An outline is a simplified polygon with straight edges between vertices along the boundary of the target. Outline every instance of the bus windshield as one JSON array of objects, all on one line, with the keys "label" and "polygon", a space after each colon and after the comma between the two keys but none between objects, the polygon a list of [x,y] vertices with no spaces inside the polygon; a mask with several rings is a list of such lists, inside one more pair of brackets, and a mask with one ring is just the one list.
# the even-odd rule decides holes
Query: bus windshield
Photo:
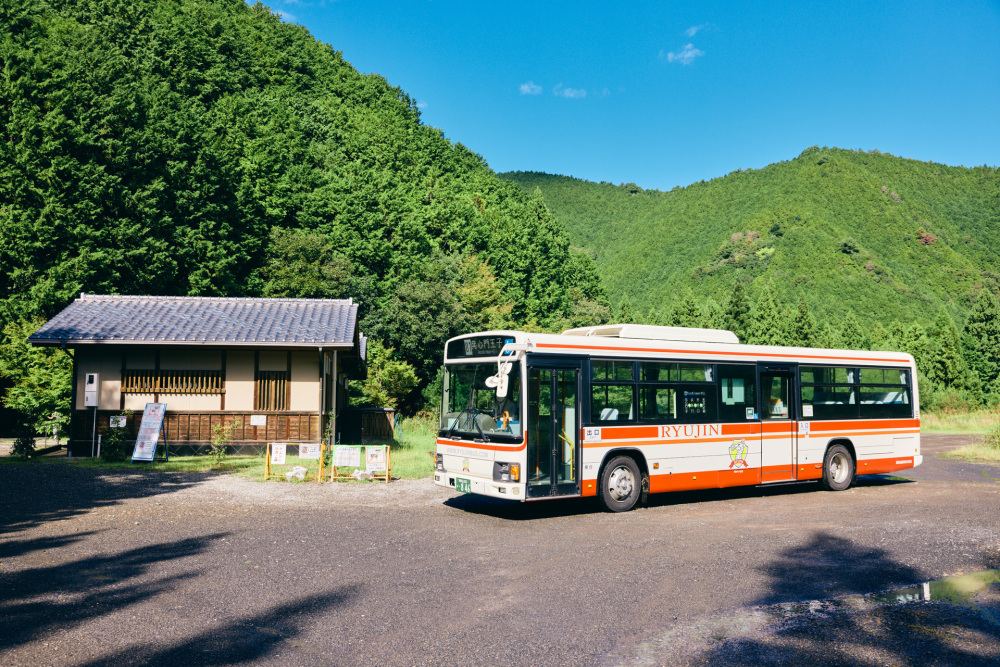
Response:
[{"label": "bus windshield", "polygon": [[497,362],[446,365],[444,369],[441,420],[440,428],[442,436],[466,439],[482,439],[488,441],[510,441],[521,438],[522,433],[520,399],[520,362],[512,362],[508,380],[508,391],[505,398],[497,398],[496,390],[486,386],[486,378],[497,374]]}]

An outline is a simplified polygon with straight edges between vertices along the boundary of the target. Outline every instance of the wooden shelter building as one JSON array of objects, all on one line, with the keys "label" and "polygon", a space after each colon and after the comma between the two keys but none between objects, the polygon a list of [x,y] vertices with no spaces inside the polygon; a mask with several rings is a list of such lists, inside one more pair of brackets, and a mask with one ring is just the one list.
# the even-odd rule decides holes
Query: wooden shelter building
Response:
[{"label": "wooden shelter building", "polygon": [[[358,306],[351,300],[82,295],[28,338],[32,344],[73,350],[74,366],[70,443],[71,455],[91,455],[93,437],[108,427],[110,417],[131,410],[127,427],[133,440],[146,402],[167,403],[165,430],[171,453],[193,453],[210,445],[214,426],[241,422],[230,444],[238,451],[256,450],[269,442],[318,442],[339,432],[337,417],[347,405],[347,380],[364,377],[366,340],[357,329]],[[87,377],[97,380],[88,395]]]}]

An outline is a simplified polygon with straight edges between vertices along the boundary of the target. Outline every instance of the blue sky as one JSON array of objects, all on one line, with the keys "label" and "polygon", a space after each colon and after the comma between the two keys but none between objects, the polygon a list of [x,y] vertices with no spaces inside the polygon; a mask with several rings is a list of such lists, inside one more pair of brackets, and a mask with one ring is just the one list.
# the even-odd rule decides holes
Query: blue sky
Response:
[{"label": "blue sky", "polygon": [[664,190],[795,157],[810,145],[881,151],[921,160],[967,166],[1000,164],[1000,0],[962,0],[958,2],[697,2],[490,2],[343,0],[270,0],[267,4],[289,22],[303,25],[318,39],[340,51],[360,72],[381,74],[419,102],[423,120],[484,157],[495,171],[538,171]]}]

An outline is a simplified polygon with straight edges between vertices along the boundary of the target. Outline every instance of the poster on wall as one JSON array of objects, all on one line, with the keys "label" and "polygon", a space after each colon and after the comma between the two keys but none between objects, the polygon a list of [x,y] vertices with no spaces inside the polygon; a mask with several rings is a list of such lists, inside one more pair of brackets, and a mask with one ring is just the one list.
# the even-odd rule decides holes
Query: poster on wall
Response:
[{"label": "poster on wall", "polygon": [[162,428],[167,403],[147,403],[141,420],[139,430],[132,457],[132,461],[153,461]]}]

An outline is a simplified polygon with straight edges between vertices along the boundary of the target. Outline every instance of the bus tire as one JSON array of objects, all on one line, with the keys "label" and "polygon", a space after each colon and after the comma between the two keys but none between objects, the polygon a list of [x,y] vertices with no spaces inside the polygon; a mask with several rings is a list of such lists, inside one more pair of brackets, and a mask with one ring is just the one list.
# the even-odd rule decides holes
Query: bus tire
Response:
[{"label": "bus tire", "polygon": [[854,480],[855,473],[854,460],[846,446],[835,444],[828,449],[824,458],[822,483],[825,489],[833,491],[840,491],[849,488]]},{"label": "bus tire", "polygon": [[638,503],[642,490],[642,477],[638,464],[631,456],[619,455],[610,460],[605,467],[601,475],[600,486],[600,498],[605,508],[612,512],[622,512],[630,510]]}]

